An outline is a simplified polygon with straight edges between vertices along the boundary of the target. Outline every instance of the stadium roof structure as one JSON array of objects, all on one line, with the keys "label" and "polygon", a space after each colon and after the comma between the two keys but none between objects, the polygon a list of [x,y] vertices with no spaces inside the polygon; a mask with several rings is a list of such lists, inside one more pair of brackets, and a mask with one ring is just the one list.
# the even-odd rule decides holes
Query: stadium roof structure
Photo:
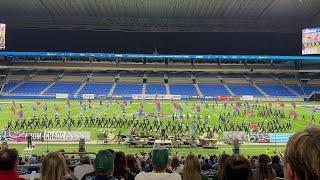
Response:
[{"label": "stadium roof structure", "polygon": [[320,56],[277,56],[255,55],[181,55],[159,54],[125,54],[103,53],[84,53],[62,52],[18,52],[0,51],[0,56],[23,56],[46,57],[86,57],[91,58],[89,57],[98,58],[116,58],[127,59],[132,58],[132,59],[136,58],[157,59],[165,59],[165,58],[173,60],[176,59],[205,59],[209,60],[216,59],[234,59],[234,60],[238,59],[267,60],[320,60]]},{"label": "stadium roof structure", "polygon": [[319,0],[0,0],[0,22],[8,24],[8,27],[18,28],[57,29],[76,29],[124,31],[130,31],[171,32],[182,32],[180,31],[197,32],[299,32],[302,28],[316,26],[320,24],[320,5]]}]

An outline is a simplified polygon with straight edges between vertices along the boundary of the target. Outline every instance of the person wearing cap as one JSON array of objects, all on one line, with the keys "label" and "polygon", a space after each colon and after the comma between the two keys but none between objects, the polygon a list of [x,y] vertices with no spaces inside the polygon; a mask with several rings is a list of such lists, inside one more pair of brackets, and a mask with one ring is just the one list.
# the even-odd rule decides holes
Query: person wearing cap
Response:
[{"label": "person wearing cap", "polygon": [[100,150],[96,156],[95,160],[94,161],[96,175],[95,180],[114,180],[115,178],[113,177],[114,163],[115,158],[116,154],[113,152],[108,151],[110,150]]},{"label": "person wearing cap", "polygon": [[152,152],[152,161],[153,171],[149,173],[144,172],[140,172],[135,178],[135,180],[181,180],[181,176],[179,174],[175,173],[167,173],[166,170],[168,164],[169,154],[169,150],[163,147],[156,147]]}]

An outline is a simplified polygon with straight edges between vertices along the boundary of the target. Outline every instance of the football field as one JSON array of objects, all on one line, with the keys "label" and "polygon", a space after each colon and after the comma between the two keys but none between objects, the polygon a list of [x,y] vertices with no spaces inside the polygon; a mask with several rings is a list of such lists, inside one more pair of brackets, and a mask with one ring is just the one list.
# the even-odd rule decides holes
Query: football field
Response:
[{"label": "football field", "polygon": [[[71,117],[76,121],[81,117],[104,117],[117,118],[126,117],[129,119],[136,115],[137,120],[143,120],[144,116],[148,116],[148,120],[153,121],[156,114],[162,114],[160,119],[164,124],[168,121],[172,121],[172,114],[180,114],[182,118],[181,123],[187,124],[186,116],[194,117],[199,115],[202,119],[207,116],[209,127],[220,123],[219,116],[225,113],[232,113],[235,102],[197,101],[199,100],[189,101],[178,100],[173,102],[169,100],[158,100],[156,103],[153,99],[144,101],[140,100],[127,101],[119,100],[94,100],[90,101],[84,100],[38,100],[0,99],[1,106],[0,117],[0,126],[3,130],[11,120],[13,123],[17,118],[21,118],[21,109],[23,112],[23,118],[29,119],[35,116],[42,118],[46,113],[48,118],[54,119],[55,114],[59,116],[61,121],[68,116],[68,111]],[[286,102],[282,104],[278,102],[248,102],[249,105],[271,106],[274,110],[282,108],[286,116],[285,118],[279,118],[280,123],[285,123],[290,119],[289,114],[294,110],[297,114],[297,118],[292,121],[292,128],[288,130],[283,130],[280,132],[286,132],[293,133],[301,130],[308,126],[313,118],[313,124],[319,126],[320,116],[320,110],[319,112],[320,103],[316,102],[295,102],[294,105],[290,102]],[[120,130],[122,134],[128,135],[129,127],[82,127],[72,126],[70,131],[87,131],[91,133],[91,141],[96,141],[99,133],[106,131],[115,136]],[[271,118],[264,118],[257,115],[257,110],[253,109],[253,113],[249,115],[244,112],[245,109],[241,106],[239,110],[239,115],[229,117],[229,122],[268,122]],[[219,144],[219,149],[217,150],[198,148],[176,148],[172,151],[184,154],[191,152],[206,154],[219,153],[223,151],[231,152],[231,145]],[[139,148],[131,148],[124,145],[117,145],[93,144],[95,143],[86,145],[88,151],[96,152],[100,149],[106,148],[112,148],[124,151],[128,153],[138,153],[143,149]],[[243,144],[240,151],[245,154],[256,154],[266,151],[268,148],[274,150],[274,145],[261,145]],[[72,151],[76,151],[78,144],[52,144],[48,143],[48,150],[53,151],[63,148]],[[33,151],[37,153],[47,152],[47,144],[39,144]],[[28,128],[14,131],[35,132],[43,131],[45,129],[39,128]],[[10,144],[11,147],[16,147],[20,152],[24,152],[25,144]],[[56,131],[63,130],[67,130],[67,127],[55,127],[45,130],[52,130]],[[219,141],[223,141],[222,133],[220,132],[214,134]],[[277,151],[283,151],[284,145],[278,145]],[[151,148],[144,148],[147,153]],[[159,132],[153,132],[158,136]],[[198,136],[203,134],[197,134]]]}]

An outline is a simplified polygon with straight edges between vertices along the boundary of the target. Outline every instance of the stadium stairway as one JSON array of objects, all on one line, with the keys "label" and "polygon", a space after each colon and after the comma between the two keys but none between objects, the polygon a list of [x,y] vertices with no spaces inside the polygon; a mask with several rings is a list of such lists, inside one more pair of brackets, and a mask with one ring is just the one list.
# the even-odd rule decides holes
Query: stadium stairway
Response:
[{"label": "stadium stairway", "polygon": [[83,88],[87,83],[88,80],[87,79],[83,81],[83,82],[76,92],[77,95]]},{"label": "stadium stairway", "polygon": [[110,89],[109,94],[108,92],[108,96],[110,96],[110,98],[113,94],[116,87],[117,83],[114,81],[111,88]]},{"label": "stadium stairway", "polygon": [[44,95],[47,91],[48,90],[57,83],[57,81],[63,77],[64,73],[62,73],[58,75],[57,76],[53,82],[49,85],[41,92],[40,91],[40,95]]},{"label": "stadium stairway", "polygon": [[203,95],[197,83],[194,83],[194,86],[199,96],[203,96]]},{"label": "stadium stairway", "polygon": [[281,84],[281,85],[292,93],[299,97],[301,96],[296,92],[294,91],[289,87],[285,85],[287,84],[282,80],[281,79],[276,77],[271,74],[269,75],[277,82]]},{"label": "stadium stairway", "polygon": [[42,92],[40,92],[40,95],[46,94],[44,93],[53,86],[57,81],[53,81],[52,83],[48,85],[45,89],[42,90]]},{"label": "stadium stairway", "polygon": [[7,78],[11,75],[11,71],[9,71],[6,76],[5,79],[4,83],[2,85],[0,93],[1,92],[2,93],[4,89],[5,85],[6,84],[10,81],[8,79],[10,78]]},{"label": "stadium stairway", "polygon": [[141,94],[145,95],[146,91],[146,83],[143,83],[142,89],[142,93]]},{"label": "stadium stairway", "polygon": [[37,71],[32,74],[29,74],[25,76],[23,81],[19,84],[8,91],[8,93],[12,93],[14,90],[18,88],[22,85],[27,81],[29,80],[37,74]]},{"label": "stadium stairway", "polygon": [[235,96],[235,95],[232,91],[227,85],[224,81],[223,85],[227,90],[230,95]]},{"label": "stadium stairway", "polygon": [[165,83],[166,93],[166,94],[170,95],[171,93],[170,92],[170,88],[168,83]]},{"label": "stadium stairway", "polygon": [[[36,72],[31,75],[29,75],[29,74],[24,77],[23,81],[14,87],[9,90],[9,91],[6,92],[11,93],[13,92],[11,91],[13,91],[22,85],[27,81],[37,74],[37,72]],[[12,74],[8,75],[8,77],[12,76],[10,75]]]},{"label": "stadium stairway", "polygon": [[254,83],[252,85],[262,94],[264,95],[262,96],[268,97],[267,93],[266,93],[258,86]]}]

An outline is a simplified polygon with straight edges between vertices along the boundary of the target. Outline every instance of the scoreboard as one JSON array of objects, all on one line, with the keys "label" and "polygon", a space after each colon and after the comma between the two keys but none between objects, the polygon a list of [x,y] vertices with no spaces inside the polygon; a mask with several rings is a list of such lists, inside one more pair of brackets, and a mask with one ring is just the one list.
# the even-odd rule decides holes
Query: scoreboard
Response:
[{"label": "scoreboard", "polygon": [[302,54],[304,55],[315,54],[313,55],[320,54],[320,27],[318,28],[313,28],[303,29],[302,32]]}]

